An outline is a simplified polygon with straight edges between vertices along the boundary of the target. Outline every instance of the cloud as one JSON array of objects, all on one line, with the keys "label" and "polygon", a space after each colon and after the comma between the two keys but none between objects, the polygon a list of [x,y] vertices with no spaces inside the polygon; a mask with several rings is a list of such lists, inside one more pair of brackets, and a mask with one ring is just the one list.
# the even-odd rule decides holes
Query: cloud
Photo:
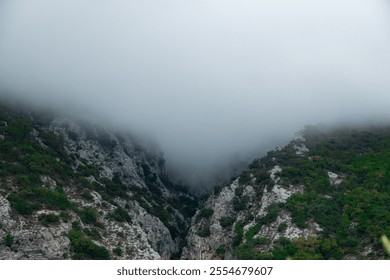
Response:
[{"label": "cloud", "polygon": [[169,0],[153,1],[117,0],[81,1],[39,0],[33,1],[3,0],[0,5],[0,85],[3,93],[10,93],[25,100],[52,107],[71,108],[77,107],[91,111],[124,127],[152,135],[158,140],[171,168],[186,177],[207,179],[215,168],[225,169],[235,159],[245,160],[255,157],[265,150],[285,141],[306,124],[387,116],[390,100],[390,31],[388,2],[356,0],[333,1],[285,0],[205,0],[189,1]]}]

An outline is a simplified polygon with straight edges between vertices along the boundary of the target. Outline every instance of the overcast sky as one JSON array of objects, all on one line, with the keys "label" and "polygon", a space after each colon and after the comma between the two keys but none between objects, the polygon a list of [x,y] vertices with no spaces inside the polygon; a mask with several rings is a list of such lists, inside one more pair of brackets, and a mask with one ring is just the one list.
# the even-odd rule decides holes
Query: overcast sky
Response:
[{"label": "overcast sky", "polygon": [[390,105],[390,9],[388,0],[136,0],[0,0],[0,87],[3,92],[52,107],[80,108],[84,111],[98,112],[100,116],[127,128],[152,135],[157,139],[171,167],[179,167],[183,170],[198,170],[194,176],[207,175],[206,171],[231,159],[238,159],[282,143],[307,124],[322,122],[338,122],[345,119],[363,119],[388,116]]}]

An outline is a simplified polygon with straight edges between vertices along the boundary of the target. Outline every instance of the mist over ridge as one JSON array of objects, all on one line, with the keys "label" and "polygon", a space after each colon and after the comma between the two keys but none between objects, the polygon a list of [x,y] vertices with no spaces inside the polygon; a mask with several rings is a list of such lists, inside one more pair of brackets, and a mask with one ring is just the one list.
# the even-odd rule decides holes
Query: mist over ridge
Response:
[{"label": "mist over ridge", "polygon": [[167,160],[168,168],[183,180],[198,185],[209,184],[212,176],[238,162],[247,162],[269,149],[284,143],[306,124],[388,120],[390,100],[390,22],[388,1],[345,0],[341,1],[256,1],[252,0],[180,1],[176,0],[152,1],[61,1],[57,0],[17,1],[4,0],[0,4],[0,88],[2,97],[8,95],[39,106],[66,111],[81,116],[95,116],[116,126],[150,136],[158,142]]}]

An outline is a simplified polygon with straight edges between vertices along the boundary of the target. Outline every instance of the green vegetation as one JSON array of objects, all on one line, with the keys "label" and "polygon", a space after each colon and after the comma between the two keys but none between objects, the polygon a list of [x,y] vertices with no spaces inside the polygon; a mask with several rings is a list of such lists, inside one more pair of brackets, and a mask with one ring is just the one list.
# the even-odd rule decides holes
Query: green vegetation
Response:
[{"label": "green vegetation", "polygon": [[82,208],[82,209],[77,211],[82,221],[87,224],[92,224],[96,225],[98,223],[98,219],[99,215],[96,210],[95,208],[89,207],[85,207],[87,208]]},{"label": "green vegetation", "polygon": [[68,236],[70,240],[71,249],[73,253],[72,258],[78,260],[107,260],[111,258],[108,250],[104,247],[96,244],[85,235],[85,233],[76,226],[76,228],[74,227],[69,231]]},{"label": "green vegetation", "polygon": [[275,221],[276,221],[277,218],[279,214],[280,206],[277,204],[271,204],[267,209],[267,214],[263,217],[259,218],[258,221],[261,226],[269,224]]},{"label": "green vegetation", "polygon": [[21,189],[17,192],[13,192],[8,196],[8,200],[9,200],[13,209],[22,215],[30,215],[35,211],[43,208],[44,207],[48,209],[55,210],[66,210],[71,208],[72,206],[70,202],[61,188],[53,190],[41,187],[29,187]]},{"label": "green vegetation", "polygon": [[114,212],[113,212],[109,214],[109,218],[111,218],[116,221],[119,222],[127,222],[131,224],[132,223],[132,219],[131,218],[127,212],[126,210],[119,206],[117,206],[117,207]]},{"label": "green vegetation", "polygon": [[219,219],[220,224],[223,228],[227,228],[233,225],[236,219],[232,217],[228,216],[224,216]]},{"label": "green vegetation", "polygon": [[240,211],[247,209],[248,197],[246,196],[241,197],[235,196],[232,201],[233,205],[233,210],[237,212]]},{"label": "green vegetation", "polygon": [[88,201],[93,201],[93,197],[90,192],[85,191],[85,192],[82,193],[81,197],[87,200]]},{"label": "green vegetation", "polygon": [[222,244],[224,245],[220,245],[216,250],[216,252],[219,256],[220,255],[226,254],[225,253],[227,250],[227,248],[225,244]]},{"label": "green vegetation", "polygon": [[[101,222],[101,218],[108,218],[118,222],[132,223],[131,218],[126,209],[133,203],[137,202],[150,214],[158,218],[169,230],[173,238],[184,238],[188,228],[186,221],[195,215],[198,201],[182,186],[171,182],[166,174],[156,174],[154,165],[155,155],[147,153],[141,145],[136,146],[137,152],[146,153],[147,161],[140,163],[139,168],[143,170],[145,187],[127,185],[125,174],[117,173],[111,179],[99,177],[103,167],[92,164],[77,153],[82,147],[76,146],[76,153],[70,153],[64,147],[65,142],[60,133],[50,131],[49,125],[53,116],[30,113],[26,114],[20,110],[0,104],[0,174],[1,186],[3,193],[10,202],[13,213],[26,216],[33,215],[40,210],[53,210],[58,211],[60,215],[44,214],[38,216],[39,222],[46,226],[53,225],[61,221],[67,223],[75,219],[75,215],[79,216],[85,228],[74,228],[70,235],[73,239],[73,243],[78,249],[74,251],[75,258],[84,259],[91,253],[85,253],[82,248],[88,251],[99,251],[99,247],[94,246],[88,239],[100,240],[106,233]],[[112,150],[125,139],[120,135],[115,135],[119,142],[109,133],[81,123],[88,139],[98,142],[106,153],[113,157]],[[82,207],[79,203],[80,199],[90,202],[94,200],[93,191],[99,193],[103,200],[102,206],[107,210],[114,206],[114,210],[105,217],[101,217],[97,210],[92,207]],[[175,196],[165,196],[162,192],[161,181],[167,189],[177,192]],[[69,139],[78,142],[83,136],[68,131]],[[157,164],[162,172],[164,165],[164,161],[161,157]],[[123,208],[118,205],[118,201],[129,201]],[[202,213],[205,218],[209,217],[207,211]],[[176,214],[180,212],[183,216]],[[84,238],[73,238],[79,236]]]},{"label": "green vegetation", "polygon": [[102,238],[101,234],[100,233],[97,228],[93,227],[89,228],[84,228],[83,231],[86,235],[94,240],[101,240]]},{"label": "green vegetation", "polygon": [[210,208],[204,208],[200,210],[197,215],[196,220],[196,221],[200,221],[203,218],[207,218],[211,217],[214,213],[214,210]]},{"label": "green vegetation", "polygon": [[38,216],[38,220],[45,226],[49,226],[53,224],[58,224],[60,221],[60,216],[53,213],[48,213],[50,214],[41,214]]},{"label": "green vegetation", "polygon": [[197,234],[201,237],[206,237],[210,236],[211,232],[210,230],[210,226],[206,226],[199,228],[197,232]]},{"label": "green vegetation", "polygon": [[240,175],[239,180],[239,184],[244,185],[246,185],[250,183],[251,181],[251,176],[249,172],[245,171]]},{"label": "green vegetation", "polygon": [[113,253],[117,256],[122,256],[123,254],[123,250],[119,247],[117,247],[113,249]]},{"label": "green vegetation", "polygon": [[234,232],[235,234],[233,238],[233,247],[234,247],[238,246],[241,242],[243,238],[244,231],[243,226],[241,223],[236,223],[234,228]]},{"label": "green vegetation", "polygon": [[14,236],[10,233],[9,233],[5,236],[4,240],[5,244],[7,247],[11,247],[14,243]]},{"label": "green vegetation", "polygon": [[[241,235],[237,234],[234,253],[237,258],[261,259],[265,258],[280,259],[341,259],[347,256],[353,256],[357,258],[377,258],[385,256],[384,251],[381,247],[380,240],[381,235],[390,235],[390,129],[386,127],[363,129],[344,129],[321,130],[315,127],[309,127],[302,133],[306,140],[305,144],[310,151],[304,156],[295,155],[294,142],[281,149],[270,152],[262,159],[254,161],[250,166],[251,172],[256,178],[256,184],[267,185],[268,176],[267,171],[277,164],[282,168],[280,184],[284,186],[293,185],[300,185],[305,186],[304,191],[296,193],[289,197],[285,204],[271,205],[266,216],[256,220],[257,224],[248,230],[245,236],[246,244],[237,243]],[[306,228],[315,221],[323,230],[317,238],[288,240],[281,238],[275,245],[273,249],[268,250],[253,244],[253,237],[260,229],[261,225],[269,224],[275,221],[281,210],[291,212],[292,222],[300,228]],[[337,174],[341,181],[337,184],[332,183],[328,175],[329,171]],[[235,198],[233,205],[236,210],[243,210],[243,205],[239,198]],[[369,245],[376,249],[370,255],[361,255]],[[278,226],[278,231],[283,234],[288,225],[283,223]],[[256,194],[262,194],[261,189],[254,186]]]},{"label": "green vegetation", "polygon": [[111,198],[120,197],[124,198],[128,197],[127,192],[127,187],[122,183],[118,174],[114,174],[114,176],[112,180],[107,179],[105,178],[100,180],[104,183],[105,187],[105,191],[104,189],[106,195]]},{"label": "green vegetation", "polygon": [[287,223],[284,222],[282,223],[278,226],[278,232],[282,233],[286,230],[288,226]]},{"label": "green vegetation", "polygon": [[268,172],[264,170],[260,169],[261,170],[256,171],[255,175],[256,179],[256,184],[267,185],[271,184],[272,182],[269,172]]}]

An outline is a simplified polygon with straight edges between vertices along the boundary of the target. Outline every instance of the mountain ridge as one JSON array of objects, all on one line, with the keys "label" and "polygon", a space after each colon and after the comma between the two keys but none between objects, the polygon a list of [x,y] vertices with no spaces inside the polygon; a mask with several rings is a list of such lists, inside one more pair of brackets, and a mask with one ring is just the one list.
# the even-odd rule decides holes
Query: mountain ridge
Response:
[{"label": "mountain ridge", "polygon": [[225,186],[217,187],[193,220],[187,239],[187,246],[183,251],[182,258],[189,259],[375,259],[382,259],[387,257],[380,242],[380,236],[390,233],[389,185],[390,133],[389,126],[380,125],[376,127],[355,126],[332,128],[309,126],[285,146],[271,151],[264,157],[253,162],[246,171]]},{"label": "mountain ridge", "polygon": [[390,126],[382,124],[375,126],[342,126],[336,127],[308,126],[286,145],[268,152],[264,157],[254,160],[245,171],[225,184],[215,187],[213,192],[202,203],[184,187],[173,183],[166,172],[164,157],[157,150],[124,133],[111,131],[96,124],[45,114],[36,114],[11,107],[1,106],[0,118],[0,259],[241,259],[387,259],[379,240],[382,234],[390,235]]},{"label": "mountain ridge", "polygon": [[[198,201],[183,188],[172,183],[165,172],[163,159],[160,154],[155,154],[125,134],[116,134],[91,124],[75,122],[65,119],[39,119],[31,114],[7,112],[3,111],[1,117],[1,177],[2,223],[1,234],[13,238],[11,246],[2,245],[1,258],[56,258],[74,258],[78,259],[105,258],[169,259],[179,254],[182,240],[190,217]],[[43,248],[39,247],[48,242]],[[182,205],[178,201],[187,203]]]}]

